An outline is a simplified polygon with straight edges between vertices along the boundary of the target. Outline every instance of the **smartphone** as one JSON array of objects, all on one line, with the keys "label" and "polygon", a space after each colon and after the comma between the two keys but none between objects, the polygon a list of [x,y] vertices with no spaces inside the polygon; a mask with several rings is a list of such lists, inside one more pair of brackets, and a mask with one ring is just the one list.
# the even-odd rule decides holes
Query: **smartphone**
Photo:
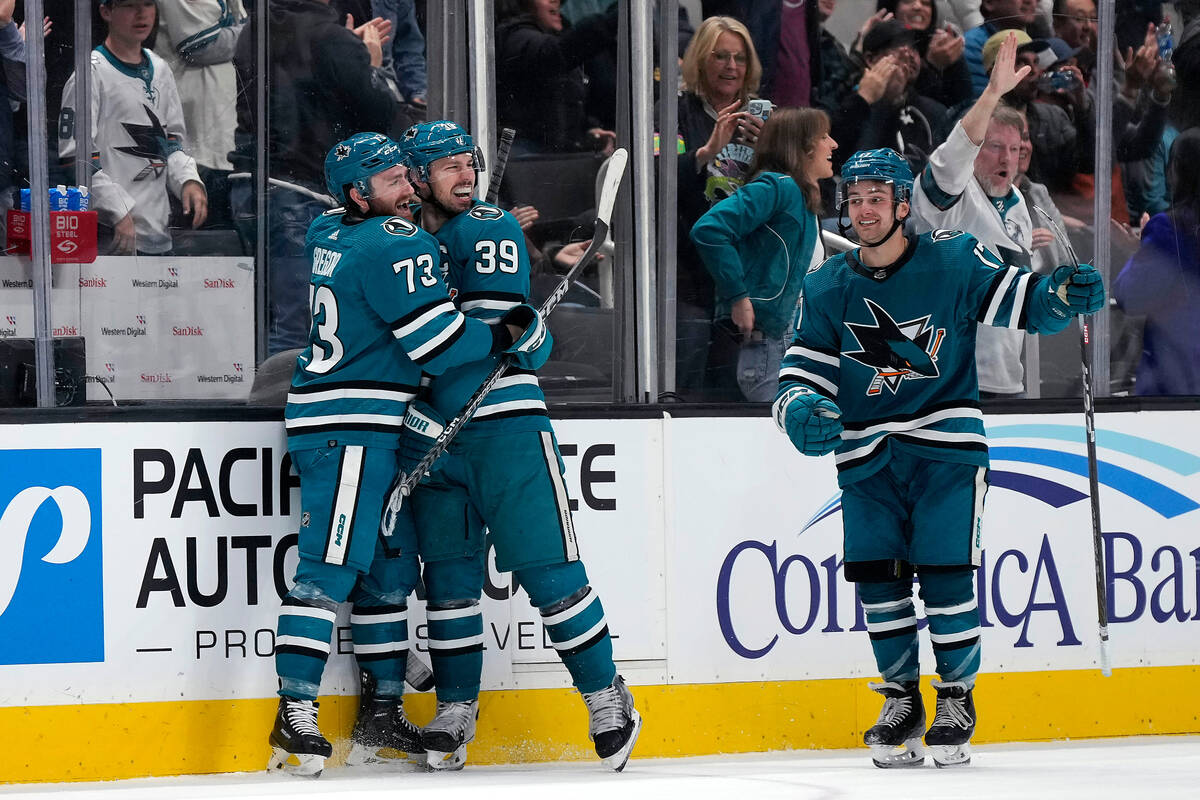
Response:
[{"label": "smartphone", "polygon": [[758,117],[765,122],[769,117],[773,108],[771,101],[766,99],[752,99],[748,101],[747,113]]}]

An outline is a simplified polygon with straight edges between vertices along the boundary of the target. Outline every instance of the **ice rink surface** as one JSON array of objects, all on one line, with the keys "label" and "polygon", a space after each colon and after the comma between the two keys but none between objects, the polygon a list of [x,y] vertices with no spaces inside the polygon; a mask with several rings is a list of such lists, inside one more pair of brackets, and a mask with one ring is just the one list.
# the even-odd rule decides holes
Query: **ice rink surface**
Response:
[{"label": "ice rink surface", "polygon": [[540,764],[513,766],[469,766],[461,773],[385,772],[332,767],[318,780],[254,773],[96,783],[0,786],[0,799],[62,797],[68,800],[176,800],[208,798],[239,800],[282,797],[315,800],[482,800],[662,800],[710,798],[728,800],[861,798],[865,800],[1063,800],[1200,798],[1200,736],[1146,737],[1053,743],[981,745],[975,748],[973,763],[965,768],[937,770],[928,761],[924,768],[885,771],[872,767],[867,750],[811,751],[695,758],[632,760],[622,775],[605,772],[597,763]]}]

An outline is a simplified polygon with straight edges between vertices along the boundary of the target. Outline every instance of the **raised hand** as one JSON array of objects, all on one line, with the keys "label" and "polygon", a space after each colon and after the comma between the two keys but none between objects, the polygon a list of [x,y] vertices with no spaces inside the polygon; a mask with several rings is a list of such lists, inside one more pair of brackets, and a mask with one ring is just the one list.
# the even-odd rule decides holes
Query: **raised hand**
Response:
[{"label": "raised hand", "polygon": [[1010,32],[1001,45],[998,51],[986,91],[993,93],[997,98],[1007,93],[1018,85],[1030,71],[1031,67],[1026,65],[1016,69],[1016,61],[1017,39],[1015,33]]}]

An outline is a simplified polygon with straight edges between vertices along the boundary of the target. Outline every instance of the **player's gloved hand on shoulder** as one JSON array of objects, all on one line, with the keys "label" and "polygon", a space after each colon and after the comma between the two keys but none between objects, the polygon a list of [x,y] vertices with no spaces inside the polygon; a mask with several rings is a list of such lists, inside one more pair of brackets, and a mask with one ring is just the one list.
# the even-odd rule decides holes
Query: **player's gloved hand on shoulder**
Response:
[{"label": "player's gloved hand on shoulder", "polygon": [[1073,315],[1091,315],[1103,308],[1105,301],[1105,290],[1101,274],[1091,265],[1084,263],[1077,267],[1069,265],[1060,266],[1051,274],[1051,282],[1058,299],[1066,305]]},{"label": "player's gloved hand on shoulder", "polygon": [[407,476],[434,445],[445,426],[445,419],[425,401],[415,400],[408,405],[403,421],[403,428],[399,438],[399,444],[397,452],[397,468]]},{"label": "player's gloved hand on shoulder", "polygon": [[513,356],[515,364],[522,369],[531,370],[538,370],[549,358],[553,343],[553,338],[539,311],[531,305],[521,304],[510,309],[500,320],[500,324],[512,326],[524,332],[505,351]]},{"label": "player's gloved hand on shoulder", "polygon": [[775,403],[774,413],[777,426],[786,433],[796,448],[805,455],[820,456],[833,451],[840,445],[843,426],[840,421],[841,411],[832,401],[804,387],[791,387]]}]

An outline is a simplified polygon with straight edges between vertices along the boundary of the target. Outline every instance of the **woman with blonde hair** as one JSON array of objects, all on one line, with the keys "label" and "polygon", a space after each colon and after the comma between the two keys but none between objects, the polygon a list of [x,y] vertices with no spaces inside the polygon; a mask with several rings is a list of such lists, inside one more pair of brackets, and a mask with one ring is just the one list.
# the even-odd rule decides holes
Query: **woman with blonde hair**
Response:
[{"label": "woman with blonde hair", "polygon": [[824,112],[809,108],[776,110],[763,127],[751,166],[752,178],[732,195],[713,206],[691,229],[691,237],[716,286],[716,316],[708,369],[728,395],[756,402],[771,402],[776,392],[779,368],[793,322],[803,280],[810,267],[820,263],[825,254],[820,242],[821,193],[817,182],[833,176],[832,152],[838,147],[830,135],[830,120]]},{"label": "woman with blonde hair", "polygon": [[765,114],[750,114],[748,106],[757,91],[763,71],[746,25],[731,17],[715,16],[705,19],[689,43],[682,60],[683,89],[678,99],[678,208],[677,295],[680,338],[677,363],[678,386],[685,391],[703,389],[708,326],[713,318],[713,281],[701,265],[687,233],[712,204],[733,193],[746,177]]}]

